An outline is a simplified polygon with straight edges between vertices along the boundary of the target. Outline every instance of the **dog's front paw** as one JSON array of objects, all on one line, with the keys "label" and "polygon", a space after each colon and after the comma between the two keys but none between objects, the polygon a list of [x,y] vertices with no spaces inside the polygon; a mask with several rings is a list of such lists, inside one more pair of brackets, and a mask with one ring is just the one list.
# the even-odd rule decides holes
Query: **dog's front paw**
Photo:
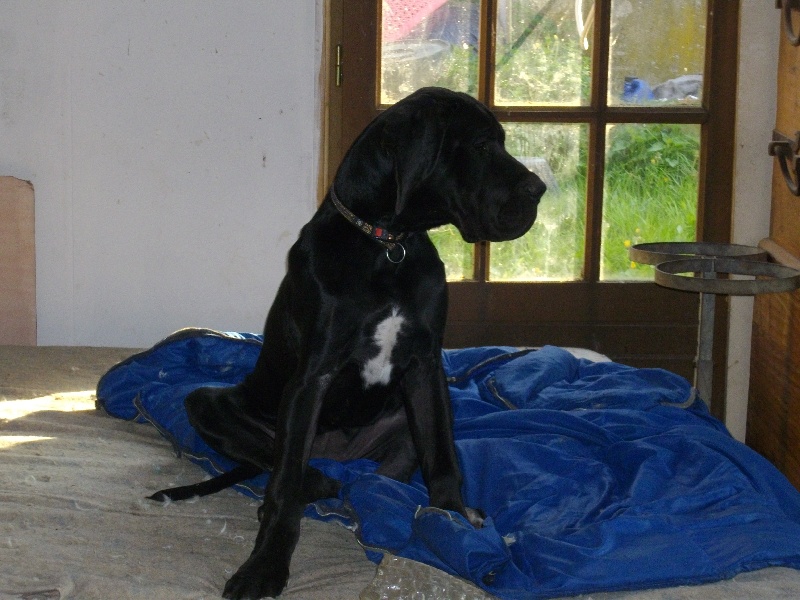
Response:
[{"label": "dog's front paw", "polygon": [[277,597],[284,589],[288,581],[289,569],[272,564],[260,565],[256,569],[251,565],[245,564],[227,581],[222,597],[233,600],[256,600]]}]

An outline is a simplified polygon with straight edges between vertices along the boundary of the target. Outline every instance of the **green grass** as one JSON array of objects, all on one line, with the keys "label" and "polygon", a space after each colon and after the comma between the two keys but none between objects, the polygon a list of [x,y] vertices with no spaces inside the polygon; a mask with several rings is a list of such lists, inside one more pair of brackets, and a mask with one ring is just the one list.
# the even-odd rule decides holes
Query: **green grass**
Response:
[{"label": "green grass", "polygon": [[615,126],[609,130],[604,191],[601,278],[609,279],[651,278],[653,268],[631,263],[628,257],[628,248],[638,243],[664,241],[691,241],[695,239],[698,186],[699,146],[699,126],[626,124]]}]

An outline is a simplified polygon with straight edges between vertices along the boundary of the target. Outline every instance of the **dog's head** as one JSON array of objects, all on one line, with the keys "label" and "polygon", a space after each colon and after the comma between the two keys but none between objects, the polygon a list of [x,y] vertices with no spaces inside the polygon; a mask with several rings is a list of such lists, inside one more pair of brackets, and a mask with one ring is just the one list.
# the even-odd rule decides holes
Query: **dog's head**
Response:
[{"label": "dog's head", "polygon": [[538,203],[546,188],[541,180],[507,152],[504,145],[505,135],[503,128],[487,108],[470,96],[440,88],[423,88],[396,104],[376,119],[382,152],[389,157],[397,195],[395,205],[397,228],[409,230],[427,229],[447,223],[453,223],[467,242],[513,240],[524,234],[535,221]]}]

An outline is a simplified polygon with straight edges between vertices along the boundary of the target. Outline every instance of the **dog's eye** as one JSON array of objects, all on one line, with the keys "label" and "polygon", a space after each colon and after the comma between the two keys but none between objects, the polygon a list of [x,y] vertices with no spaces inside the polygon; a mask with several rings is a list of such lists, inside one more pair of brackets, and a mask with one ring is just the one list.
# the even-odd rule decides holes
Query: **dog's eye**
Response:
[{"label": "dog's eye", "polygon": [[474,147],[476,150],[480,152],[484,152],[488,151],[489,147],[489,142],[485,140],[481,140],[474,143]]}]

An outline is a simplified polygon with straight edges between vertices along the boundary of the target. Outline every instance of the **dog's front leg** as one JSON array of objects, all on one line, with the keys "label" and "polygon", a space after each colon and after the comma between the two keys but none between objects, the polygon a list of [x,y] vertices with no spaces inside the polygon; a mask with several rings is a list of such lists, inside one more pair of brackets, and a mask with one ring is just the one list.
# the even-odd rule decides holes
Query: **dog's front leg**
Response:
[{"label": "dog's front leg", "polygon": [[424,479],[428,489],[431,506],[458,512],[464,516],[476,527],[481,527],[482,519],[478,511],[464,507],[461,490],[462,478],[453,440],[453,416],[449,393],[440,355],[436,354],[428,357],[414,358],[402,381],[404,398],[410,429]]},{"label": "dog's front leg", "polygon": [[303,481],[325,389],[326,377],[310,378],[298,385],[288,385],[281,403],[276,434],[276,450],[275,465],[265,493],[263,516],[253,551],[248,559],[225,585],[223,597],[233,599],[256,599],[280,595],[288,580],[290,559],[299,537],[300,525],[305,506],[303,492]]}]

